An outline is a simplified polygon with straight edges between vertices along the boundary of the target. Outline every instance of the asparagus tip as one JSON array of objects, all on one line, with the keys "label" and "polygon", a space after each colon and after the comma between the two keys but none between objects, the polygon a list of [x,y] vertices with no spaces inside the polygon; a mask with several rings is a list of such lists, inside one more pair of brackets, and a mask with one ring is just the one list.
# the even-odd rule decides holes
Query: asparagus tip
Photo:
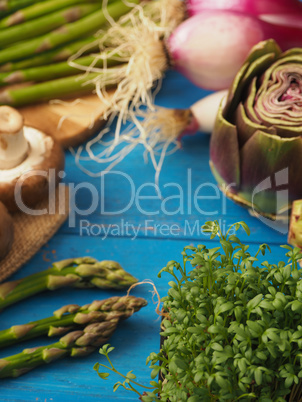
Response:
[{"label": "asparagus tip", "polygon": [[9,105],[13,104],[13,100],[9,93],[9,91],[3,91],[1,92],[0,93],[0,104],[5,105]]},{"label": "asparagus tip", "polygon": [[19,83],[24,81],[24,77],[21,71],[16,71],[14,72],[13,72],[3,79],[3,82],[8,84]]}]

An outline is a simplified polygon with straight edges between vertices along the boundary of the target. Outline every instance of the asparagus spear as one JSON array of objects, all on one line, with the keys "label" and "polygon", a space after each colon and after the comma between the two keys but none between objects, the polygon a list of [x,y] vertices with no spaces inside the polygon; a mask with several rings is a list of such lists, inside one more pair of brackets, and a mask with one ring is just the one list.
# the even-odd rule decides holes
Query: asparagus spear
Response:
[{"label": "asparagus spear", "polygon": [[[4,18],[0,22],[0,28],[4,28],[27,21],[34,19],[43,15],[51,13],[60,9],[74,5],[79,3],[83,3],[83,0],[48,0],[41,3],[34,4],[16,12],[9,16]],[[101,0],[87,0],[86,3],[99,1]]]},{"label": "asparagus spear", "polygon": [[95,287],[102,288],[121,289],[129,286],[137,281],[134,277],[125,271],[116,261],[103,261],[99,262],[91,257],[82,257],[84,258],[70,259],[54,263],[51,268],[29,276],[19,280],[7,282],[0,285],[0,310],[15,303],[46,290],[55,290],[66,286],[82,288],[90,288]]},{"label": "asparagus spear", "polygon": [[13,377],[18,377],[41,365],[50,363],[58,359],[66,356],[77,357],[86,356],[107,342],[117,327],[118,319],[113,319],[105,322],[89,324],[84,330],[80,330],[68,333],[57,342],[49,345],[35,348],[25,349],[21,353],[0,359],[0,378]]},{"label": "asparagus spear", "polygon": [[[54,49],[23,60],[18,61],[13,63],[11,62],[4,64],[0,67],[0,71],[5,72],[21,70],[29,68],[43,65],[47,65],[52,63],[61,61],[66,60],[72,55],[87,45],[87,49],[86,53],[91,52],[99,49],[96,37],[89,36],[89,37],[82,39]],[[89,44],[92,46],[88,46]]]},{"label": "asparagus spear", "polygon": [[71,23],[100,9],[100,5],[95,3],[91,3],[89,4],[83,4],[63,9],[22,24],[10,27],[0,31],[0,46],[7,46],[15,43],[19,41],[38,37],[40,35],[45,34],[68,23]]},{"label": "asparagus spear", "polygon": [[[43,66],[35,67],[7,73],[0,73],[0,85],[3,85],[19,83],[30,81],[35,82],[47,81],[57,79],[63,77],[79,74],[80,70],[76,68],[71,66],[66,61],[59,63],[51,64],[47,66]],[[77,64],[84,66],[88,66],[92,65],[95,67],[103,67],[103,59],[99,58],[97,60],[95,56],[87,56],[76,59]],[[110,67],[118,64],[119,62],[114,56],[106,62],[107,66]]]},{"label": "asparagus spear", "polygon": [[[126,67],[122,66],[120,67],[112,67],[101,74],[102,73],[96,73],[82,74],[74,76],[62,78],[17,89],[10,89],[0,92],[0,104],[9,105],[16,107],[18,107],[34,103],[62,97],[74,96],[78,96],[89,93],[95,88],[94,79],[98,79],[102,78],[102,87],[111,84],[114,77],[118,76],[119,71],[121,72]],[[116,78],[114,83],[116,84]]]},{"label": "asparagus spear", "polygon": [[[106,15],[104,13],[102,9],[82,18],[78,21],[67,24],[49,33],[27,41],[21,42],[16,45],[0,50],[0,64],[24,58],[36,53],[40,53],[44,51],[52,49],[60,45],[93,33],[102,27],[107,21]],[[127,6],[122,0],[118,0],[111,4],[107,7],[107,11],[112,18],[117,19],[129,11],[133,7]],[[132,0],[131,4],[138,3],[140,0]]]},{"label": "asparagus spear", "polygon": [[0,348],[1,348],[43,335],[52,336],[61,335],[71,330],[82,327],[91,323],[109,321],[113,319],[123,320],[128,318],[135,312],[139,311],[143,307],[147,305],[146,300],[132,296],[124,296],[122,297],[112,297],[108,299],[97,301],[82,307],[75,305],[67,305],[54,312],[54,316],[25,324],[12,326],[11,328],[0,331]]},{"label": "asparagus spear", "polygon": [[2,17],[11,14],[11,13],[29,6],[33,4],[38,3],[46,0],[0,0],[0,17]]}]

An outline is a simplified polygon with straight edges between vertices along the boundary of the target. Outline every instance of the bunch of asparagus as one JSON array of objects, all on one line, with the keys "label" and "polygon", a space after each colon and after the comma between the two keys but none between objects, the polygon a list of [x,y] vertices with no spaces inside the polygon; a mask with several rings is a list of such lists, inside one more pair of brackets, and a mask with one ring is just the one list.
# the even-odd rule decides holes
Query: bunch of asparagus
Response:
[{"label": "bunch of asparagus", "polygon": [[72,330],[98,322],[109,322],[118,320],[120,321],[130,317],[134,313],[147,304],[145,300],[141,298],[137,298],[133,296],[117,296],[102,300],[97,300],[90,304],[81,307],[77,305],[70,305],[64,306],[54,312],[53,316],[25,324],[17,325],[11,327],[0,331],[0,348],[1,348],[40,336],[45,335],[49,337],[61,335]]},{"label": "bunch of asparagus", "polygon": [[118,262],[105,260],[100,262],[90,257],[82,257],[84,258],[68,259],[54,263],[51,268],[29,276],[19,280],[6,282],[0,285],[0,310],[15,303],[46,290],[54,290],[63,287],[93,288],[92,287],[102,288],[119,289],[126,288],[137,282],[135,278],[124,270]]},{"label": "bunch of asparagus", "polygon": [[84,330],[70,332],[59,340],[59,341],[50,345],[36,348],[24,349],[21,353],[0,359],[0,378],[13,377],[18,377],[43,364],[50,363],[60,358],[67,356],[75,357],[87,355],[103,344],[106,343],[117,327],[118,320],[111,320],[113,321],[91,324],[85,327]]},{"label": "bunch of asparagus", "polygon": [[117,327],[119,321],[123,320],[129,317],[147,304],[144,299],[131,296],[126,296],[122,297],[114,297],[101,301],[95,301],[89,305],[81,307],[72,305],[63,307],[59,310],[55,312],[53,317],[48,318],[22,325],[16,326],[6,330],[0,331],[0,348],[24,340],[47,334],[51,336],[59,335],[72,329],[73,331],[68,333],[57,342],[46,346],[36,348],[26,349],[21,353],[1,359],[0,360],[0,378],[11,377],[17,377],[43,364],[49,363],[65,356],[77,357],[86,355],[92,352],[105,343],[106,343]]},{"label": "bunch of asparagus", "polygon": [[[92,352],[107,341],[115,330],[119,322],[128,318],[147,304],[146,300],[132,296],[118,296],[103,300],[97,300],[81,307],[73,304],[62,307],[54,312],[53,316],[24,324],[18,325],[0,331],[0,348],[45,335],[49,337],[65,335],[57,342],[46,346],[24,350],[19,354],[0,359],[0,378],[11,377],[17,377],[40,365],[51,362],[65,356],[84,356]],[[3,308],[45,290],[54,290],[63,286],[92,287],[122,289],[136,282],[135,278],[122,269],[120,265],[113,261],[105,261],[99,262],[89,257],[59,261],[49,269],[16,281],[0,284],[0,307]]]},{"label": "bunch of asparagus", "polygon": [[[22,82],[27,82],[26,88],[4,88],[0,94],[0,104],[8,104],[14,106],[19,106],[60,97],[89,93],[94,89],[93,79],[97,76],[93,73],[84,76],[79,69],[69,65],[67,59],[85,47],[83,53],[88,55],[77,60],[77,64],[85,66],[102,67],[102,57],[97,57],[93,52],[106,51],[99,48],[96,33],[108,26],[108,14],[115,21],[131,10],[134,5],[139,3],[139,0],[131,0],[131,4],[120,0],[108,0],[106,10],[103,5],[103,0],[45,0],[41,1],[29,0],[0,0],[0,73],[0,87]],[[121,63],[113,55],[110,59],[108,67]],[[110,74],[104,73],[104,85],[110,82]]]}]

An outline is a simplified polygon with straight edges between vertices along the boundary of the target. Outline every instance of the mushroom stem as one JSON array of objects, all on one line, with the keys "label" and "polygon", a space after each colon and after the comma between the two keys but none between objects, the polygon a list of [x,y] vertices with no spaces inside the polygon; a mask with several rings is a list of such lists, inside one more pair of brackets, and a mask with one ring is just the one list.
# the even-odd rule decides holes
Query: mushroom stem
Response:
[{"label": "mushroom stem", "polygon": [[29,146],[23,132],[23,118],[21,114],[16,110],[8,106],[1,106],[0,109],[0,169],[11,169],[17,166],[24,161],[27,155]]}]

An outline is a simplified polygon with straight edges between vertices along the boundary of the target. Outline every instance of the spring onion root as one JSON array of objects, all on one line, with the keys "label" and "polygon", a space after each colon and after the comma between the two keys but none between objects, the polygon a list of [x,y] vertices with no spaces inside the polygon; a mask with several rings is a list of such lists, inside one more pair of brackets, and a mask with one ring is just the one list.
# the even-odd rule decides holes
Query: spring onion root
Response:
[{"label": "spring onion root", "polygon": [[[148,140],[139,135],[134,127],[122,135],[120,126],[127,121],[135,122],[135,126],[140,127],[139,117],[141,105],[147,105],[152,111],[154,107],[154,97],[156,90],[152,93],[154,82],[158,81],[158,90],[163,74],[169,66],[163,39],[167,38],[175,28],[185,17],[184,6],[180,0],[156,0],[137,7],[124,16],[107,31],[100,40],[100,48],[106,47],[106,55],[104,55],[104,62],[111,60],[113,56],[125,64],[125,68],[117,68],[115,77],[111,74],[111,85],[117,86],[113,96],[108,97],[103,74],[106,68],[89,68],[89,72],[100,73],[99,79],[95,78],[96,92],[99,97],[107,106],[105,118],[111,117],[109,122],[118,115],[115,137],[106,150],[100,155],[93,155],[92,146],[102,140],[103,132],[96,138],[87,144],[86,150],[91,158],[100,163],[109,163],[108,167],[95,175],[103,175],[113,167],[135,148],[137,144],[141,143],[153,154],[153,147],[157,141],[148,144]],[[81,55],[79,51],[75,56],[69,59],[70,65],[87,72],[87,67],[80,66],[77,60]],[[122,150],[115,153],[116,147],[123,141],[129,141],[129,146]],[[80,166],[81,155],[83,148],[80,148],[76,154],[76,162]],[[84,169],[89,174],[94,176],[95,174]],[[152,156],[153,163],[157,164],[154,157]],[[166,152],[170,146],[166,145]],[[159,161],[159,166],[163,162]]]},{"label": "spring onion root", "polygon": [[82,162],[88,159],[82,155],[82,148],[75,155],[77,165],[84,171],[94,177],[103,175],[114,167],[139,144],[145,147],[145,160],[149,155],[155,170],[155,183],[158,185],[160,173],[166,156],[178,150],[181,146],[181,139],[187,135],[193,135],[200,131],[205,133],[209,133],[213,130],[217,112],[220,104],[226,98],[227,90],[222,90],[207,96],[194,104],[188,109],[171,109],[153,106],[145,111],[138,111],[134,119],[134,123],[119,136],[118,146],[122,143],[126,144],[121,151],[114,153],[114,141],[102,144],[107,145],[107,149],[100,154],[94,153],[94,145],[100,142],[99,136],[87,142],[86,150],[91,160],[101,164],[108,164],[100,173],[93,173],[84,168]]}]

